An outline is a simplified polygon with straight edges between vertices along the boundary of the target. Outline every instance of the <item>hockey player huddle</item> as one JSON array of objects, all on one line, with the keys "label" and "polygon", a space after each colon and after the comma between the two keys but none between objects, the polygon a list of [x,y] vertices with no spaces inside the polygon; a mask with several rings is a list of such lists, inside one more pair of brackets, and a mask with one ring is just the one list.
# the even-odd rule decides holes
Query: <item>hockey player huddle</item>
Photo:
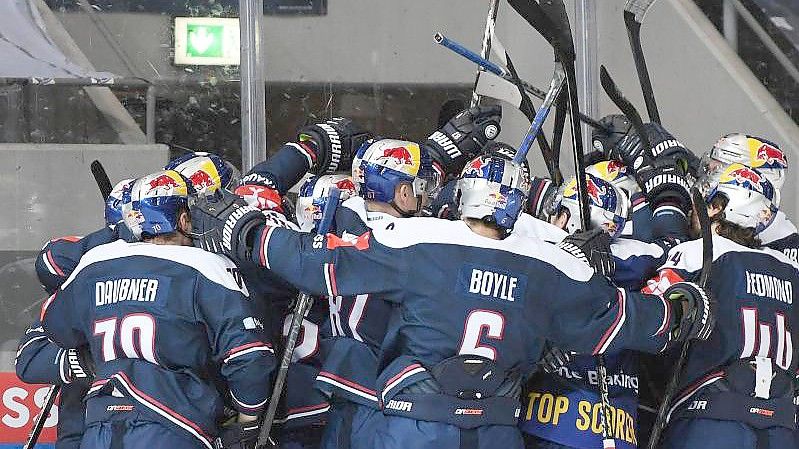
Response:
[{"label": "hockey player huddle", "polygon": [[[621,116],[603,118],[606,130],[596,133],[586,180],[592,230],[581,230],[575,177],[557,186],[549,179],[531,178],[528,165],[513,163],[514,148],[497,141],[501,108],[482,106],[460,112],[422,143],[373,136],[344,117],[301,128],[297,137],[241,178],[231,164],[210,153],[191,153],[171,161],[162,171],[119,182],[106,202],[106,227],[82,238],[64,237],[48,241],[37,260],[37,273],[50,296],[21,341],[16,362],[18,376],[29,383],[62,384],[57,448],[255,448],[265,408],[272,399],[280,402],[269,445],[288,448],[601,448],[609,436],[616,448],[644,447],[675,358],[686,341],[692,341],[659,448],[796,448],[796,362],[791,330],[799,321],[792,302],[799,284],[799,234],[779,207],[779,193],[787,174],[786,156],[774,142],[743,134],[724,135],[700,160],[657,123],[646,124],[647,139],[641,139]],[[284,392],[272,388],[292,319],[291,312],[300,290],[316,297],[301,326]],[[705,208],[712,221],[713,265],[706,287],[699,285],[704,256],[697,209]],[[610,408],[602,407],[596,361],[600,354],[606,360]],[[317,233],[333,189],[341,193],[329,231]],[[309,172],[313,175],[301,185],[295,206],[286,193]],[[691,186],[698,187],[704,203],[692,202]]]}]

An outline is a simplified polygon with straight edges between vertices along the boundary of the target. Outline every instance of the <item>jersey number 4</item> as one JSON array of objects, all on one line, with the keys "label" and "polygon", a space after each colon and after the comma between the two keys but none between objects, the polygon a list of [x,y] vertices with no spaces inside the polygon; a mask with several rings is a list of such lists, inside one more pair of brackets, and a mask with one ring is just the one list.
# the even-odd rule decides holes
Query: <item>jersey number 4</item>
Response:
[{"label": "jersey number 4", "polygon": [[146,360],[157,365],[155,354],[155,319],[149,314],[138,313],[125,316],[121,319],[113,318],[95,321],[94,326],[94,335],[100,335],[103,360],[107,362],[117,358],[117,347],[121,348],[125,358],[137,358]]},{"label": "jersey number 4", "polygon": [[[791,334],[786,322],[786,317],[780,313],[776,313],[774,326],[769,323],[759,322],[758,317],[758,308],[742,307],[741,311],[743,334],[743,342],[744,346],[740,358],[747,358],[755,356],[771,357],[780,368],[788,370],[792,362],[793,350]],[[776,355],[771,352],[773,328],[776,328]]]},{"label": "jersey number 4", "polygon": [[496,348],[487,345],[481,344],[480,340],[484,337],[488,339],[502,340],[504,336],[505,318],[501,313],[489,310],[475,309],[470,312],[465,321],[464,330],[460,347],[458,354],[468,354],[482,356],[495,361],[497,357],[497,352]]}]

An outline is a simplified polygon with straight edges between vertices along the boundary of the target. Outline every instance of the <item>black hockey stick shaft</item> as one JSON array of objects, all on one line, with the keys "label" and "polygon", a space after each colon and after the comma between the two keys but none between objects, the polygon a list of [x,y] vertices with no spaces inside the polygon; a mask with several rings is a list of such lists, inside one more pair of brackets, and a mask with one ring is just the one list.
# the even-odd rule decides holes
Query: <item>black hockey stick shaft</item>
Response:
[{"label": "black hockey stick shaft", "polygon": [[647,66],[642,46],[640,33],[643,19],[647,9],[654,3],[654,0],[628,0],[625,6],[624,18],[633,57],[650,121],[660,124],[661,122],[659,113],[655,98],[650,76]]},{"label": "black hockey stick shaft", "polygon": [[[678,358],[675,364],[661,404],[647,445],[647,449],[655,449],[668,420],[671,402],[678,389],[680,379],[691,345],[691,340],[686,340],[683,344]],[[711,272],[713,259],[713,246],[711,222],[704,199],[698,188],[694,186],[691,190],[695,213],[697,214],[702,236],[703,260],[699,281],[699,287],[706,290]]]},{"label": "black hockey stick shaft", "polygon": [[[491,41],[498,12],[499,0],[489,0],[489,10],[487,16],[482,43],[480,56],[485,59],[489,58],[491,46]],[[478,67],[475,78],[470,106],[471,109],[479,105],[480,97],[477,92],[477,85],[479,80],[481,69]]]},{"label": "black hockey stick shaft", "polygon": [[[274,422],[278,406],[286,381],[289,368],[303,320],[313,304],[313,297],[302,291],[298,296],[293,312],[292,320],[286,340],[285,347],[280,362],[270,398],[261,423],[256,448],[268,447],[270,439],[271,429]],[[332,188],[329,194],[317,232],[317,236],[325,236],[330,229],[340,197],[339,189]]]},{"label": "black hockey stick shaft", "polygon": [[41,409],[35,420],[33,427],[23,448],[24,449],[31,449],[35,446],[42,431],[45,423],[55,402],[55,400],[61,389],[61,385],[51,385],[48,391]]},{"label": "black hockey stick shaft", "polygon": [[[565,127],[565,121],[569,111],[568,104],[568,92],[562,91],[556,101],[555,112],[553,136],[552,137],[552,159],[555,161],[559,161],[563,135]],[[559,186],[563,183],[563,178],[558,168],[559,176],[557,179],[555,177],[551,177],[554,183]]]},{"label": "black hockey stick shaft", "polygon": [[112,185],[108,176],[102,164],[99,160],[95,160],[91,163],[90,168],[93,176],[104,201],[108,199],[112,190]]},{"label": "black hockey stick shaft", "polygon": [[651,148],[651,143],[648,139],[641,116],[633,105],[622,93],[603,64],[600,68],[600,82],[605,92],[611,100],[630,121],[637,134],[646,148]]}]

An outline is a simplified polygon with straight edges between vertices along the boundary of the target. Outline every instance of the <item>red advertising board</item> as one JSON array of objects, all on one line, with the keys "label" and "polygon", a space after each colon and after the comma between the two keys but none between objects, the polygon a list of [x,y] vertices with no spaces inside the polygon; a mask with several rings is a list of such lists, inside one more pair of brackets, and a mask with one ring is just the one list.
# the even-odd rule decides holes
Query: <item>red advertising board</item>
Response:
[{"label": "red advertising board", "polygon": [[[14,373],[0,373],[0,390],[2,394],[2,401],[0,405],[0,445],[11,443],[21,444],[25,442],[35,419],[41,408],[48,390],[49,385],[32,385],[21,382]],[[55,429],[58,417],[58,401],[51,411],[39,440],[40,443],[54,443],[56,434]]]}]

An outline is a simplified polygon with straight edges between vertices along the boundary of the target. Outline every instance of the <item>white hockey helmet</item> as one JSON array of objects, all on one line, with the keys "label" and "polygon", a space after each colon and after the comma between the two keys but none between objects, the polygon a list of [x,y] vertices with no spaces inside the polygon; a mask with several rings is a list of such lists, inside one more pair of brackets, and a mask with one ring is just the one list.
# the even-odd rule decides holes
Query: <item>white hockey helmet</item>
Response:
[{"label": "white hockey helmet", "polygon": [[[590,222],[592,227],[604,229],[614,238],[618,237],[623,230],[629,215],[630,207],[630,200],[625,191],[610,182],[586,172],[586,185],[588,196],[590,200]],[[566,208],[569,214],[566,226],[566,232],[573,233],[581,228],[577,185],[576,177],[572,176],[562,185],[550,209],[554,212],[559,212]]]},{"label": "white hockey helmet", "polygon": [[788,167],[786,154],[774,143],[759,137],[738,133],[732,133],[721,137],[715,144],[702,158],[702,168],[705,173],[709,173],[723,169],[727,164],[739,163],[749,168],[756,169],[759,173],[767,178],[775,189],[780,189],[784,183]]},{"label": "white hockey helmet", "polygon": [[641,191],[640,187],[630,171],[622,162],[614,160],[612,161],[601,161],[586,167],[586,173],[590,174],[609,182],[615,186],[621,188],[630,196]]},{"label": "white hockey helmet", "polygon": [[531,185],[529,172],[526,161],[522,164],[517,164],[507,158],[497,154],[484,154],[474,158],[466,164],[456,184],[454,195],[459,205],[459,212],[461,217],[490,220],[500,227],[506,230],[511,230],[525,206],[530,190]]},{"label": "white hockey helmet", "polygon": [[306,232],[310,231],[320,222],[326,204],[329,198],[331,188],[337,188],[340,192],[339,202],[343,202],[351,197],[357,196],[355,185],[350,176],[341,174],[334,174],[332,175],[312,176],[305,181],[300,187],[296,203],[296,219],[301,231]]},{"label": "white hockey helmet", "polygon": [[754,228],[757,234],[769,226],[776,216],[779,202],[779,191],[775,189],[769,180],[756,169],[752,169],[740,163],[733,163],[713,172],[700,180],[706,202],[710,203],[717,195],[722,195],[727,199],[727,203],[723,210],[726,220],[747,228]]}]

